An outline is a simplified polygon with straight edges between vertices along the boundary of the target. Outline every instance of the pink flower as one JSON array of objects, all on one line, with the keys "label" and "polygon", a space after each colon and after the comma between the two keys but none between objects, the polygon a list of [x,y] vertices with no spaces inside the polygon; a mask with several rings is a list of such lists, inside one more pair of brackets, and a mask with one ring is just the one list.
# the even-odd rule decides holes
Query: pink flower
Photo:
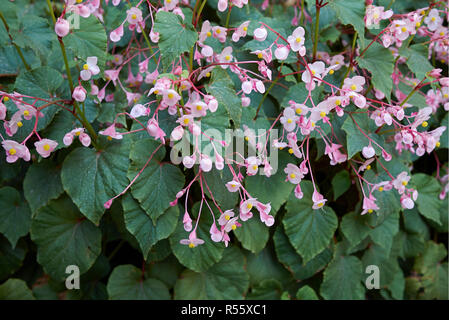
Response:
[{"label": "pink flower", "polygon": [[258,166],[260,165],[260,159],[257,158],[253,156],[251,156],[246,159],[246,165],[247,169],[246,173],[250,176],[257,174],[258,170]]},{"label": "pink flower", "polygon": [[287,180],[293,184],[299,184],[304,176],[299,167],[293,164],[290,163],[289,162],[284,170],[284,171],[287,175]]},{"label": "pink flower", "polygon": [[232,36],[232,40],[235,42],[238,42],[241,37],[245,37],[247,35],[247,31],[250,21],[245,21],[239,26],[233,34]]},{"label": "pink flower", "polygon": [[228,233],[229,232],[232,230],[234,230],[240,225],[237,221],[238,217],[234,217],[228,221],[227,222],[223,227],[223,230]]},{"label": "pink flower", "polygon": [[91,141],[90,136],[85,133],[84,132],[84,128],[76,128],[71,131],[64,136],[63,141],[66,146],[67,146],[71,145],[75,136],[79,137],[80,142],[86,147],[90,146]]},{"label": "pink flower", "polygon": [[39,141],[34,143],[35,146],[37,151],[43,158],[47,158],[56,147],[58,144],[57,142],[49,139],[43,139]]},{"label": "pink flower", "polygon": [[327,200],[328,199],[324,199],[323,195],[322,195],[315,190],[314,191],[312,197],[313,204],[312,208],[315,209],[317,209],[322,208]]},{"label": "pink flower", "polygon": [[255,28],[253,35],[254,35],[254,39],[258,41],[264,41],[266,38],[268,34],[266,28],[262,26],[256,29]]},{"label": "pink flower", "polygon": [[257,201],[256,203],[256,207],[259,212],[261,221],[266,224],[266,226],[270,227],[271,226],[274,224],[274,217],[270,215],[269,214],[271,210],[271,203],[265,204]]},{"label": "pink flower", "polygon": [[290,45],[291,50],[294,52],[299,52],[300,56],[304,56],[306,52],[306,50],[303,44],[305,39],[304,36],[304,29],[301,27],[297,27],[293,32],[287,39]]},{"label": "pink flower", "polygon": [[427,25],[429,30],[431,31],[435,31],[437,28],[441,26],[443,21],[441,17],[440,18],[438,9],[432,8],[434,9],[431,9],[428,15],[424,20],[424,21]]},{"label": "pink flower", "polygon": [[403,194],[409,181],[410,180],[410,176],[408,176],[407,172],[403,171],[397,176],[395,180],[392,181],[393,187],[400,193],[398,194]]},{"label": "pink flower", "polygon": [[[312,64],[308,64],[308,67],[305,72],[303,72],[301,77],[302,81],[306,83],[310,83],[316,81],[318,80],[312,78],[312,76],[320,78],[322,77],[322,74],[325,70],[325,66],[324,62],[320,61],[317,61]],[[310,68],[311,74],[309,71]]]},{"label": "pink flower", "polygon": [[74,89],[72,96],[75,100],[79,102],[83,102],[86,98],[87,91],[80,85]]},{"label": "pink flower", "polygon": [[201,154],[200,164],[200,168],[202,171],[207,172],[211,171],[212,167],[212,161],[208,156],[203,154],[202,156]]},{"label": "pink flower", "polygon": [[11,140],[5,140],[3,141],[2,142],[2,147],[5,149],[6,153],[6,161],[9,163],[13,163],[19,159],[20,158],[21,158],[26,161],[30,161],[30,153],[28,149],[25,145],[20,144],[15,141]]},{"label": "pink flower", "polygon": [[235,213],[234,214],[233,210],[227,210],[221,214],[219,219],[218,222],[220,226],[222,226],[226,225],[231,218],[234,217]]},{"label": "pink flower", "polygon": [[55,24],[55,32],[58,36],[59,37],[64,37],[69,33],[70,27],[69,22],[61,17],[60,16]]},{"label": "pink flower", "polygon": [[363,156],[367,159],[371,158],[375,155],[375,151],[373,147],[372,148],[371,144],[370,142],[369,146],[366,146],[362,148],[362,152]]},{"label": "pink flower", "polygon": [[228,0],[218,0],[218,11],[223,12],[227,9],[228,5]]},{"label": "pink flower", "polygon": [[290,50],[289,50],[288,46],[283,45],[279,45],[275,50],[274,54],[277,59],[282,61],[283,60],[287,59]]},{"label": "pink flower", "polygon": [[301,199],[303,198],[303,194],[300,184],[297,184],[294,190],[294,194],[296,198]]},{"label": "pink flower", "polygon": [[[232,51],[233,51],[232,47],[228,46],[229,47],[225,47],[221,53],[217,55],[217,58],[218,62],[223,63],[228,63],[232,62],[233,57],[232,55]],[[224,64],[220,66],[224,69],[228,68],[229,66],[228,64]]]},{"label": "pink flower", "polygon": [[181,98],[181,96],[174,90],[170,89],[163,92],[163,102],[167,104],[169,106],[173,106],[177,104],[177,103]]},{"label": "pink flower", "polygon": [[165,139],[164,138],[166,135],[164,131],[159,127],[158,122],[154,119],[150,119],[147,124],[147,130],[149,134],[157,140],[158,139],[159,139],[164,143],[165,143]]},{"label": "pink flower", "polygon": [[165,9],[169,10],[170,11],[174,9],[178,5],[179,1],[180,0],[164,0],[164,5]]},{"label": "pink flower", "polygon": [[93,56],[94,57],[88,57],[86,60],[86,64],[83,65],[83,69],[80,74],[81,79],[85,81],[89,80],[93,75],[97,75],[100,71],[99,67],[97,65],[97,57]]},{"label": "pink flower", "polygon": [[192,229],[192,220],[189,215],[187,211],[186,210],[183,219],[184,230],[188,232],[190,232]]},{"label": "pink flower", "polygon": [[190,247],[188,248],[193,248],[204,243],[204,240],[197,238],[195,230],[189,234],[189,239],[184,239],[180,240],[180,243],[184,245],[188,245]]},{"label": "pink flower", "polygon": [[363,90],[363,86],[365,83],[365,78],[361,76],[355,76],[352,78],[346,78],[344,81],[343,89],[350,90],[354,92],[359,92]]},{"label": "pink flower", "polygon": [[243,201],[240,204],[240,218],[242,221],[246,221],[251,218],[252,218],[253,214],[251,213],[251,209],[257,204],[257,200],[253,198],[250,198],[250,199]]},{"label": "pink flower", "polygon": [[115,124],[113,124],[104,130],[100,131],[99,130],[99,134],[107,136],[109,140],[116,139],[122,139],[123,137],[122,135],[115,130]]},{"label": "pink flower", "polygon": [[282,123],[286,131],[290,132],[294,130],[296,127],[296,122],[299,118],[296,114],[295,110],[289,107],[288,107],[284,109],[283,114],[283,115],[280,119],[281,125]]},{"label": "pink flower", "polygon": [[127,12],[127,20],[130,25],[135,25],[143,21],[142,15],[142,11],[136,7],[133,7],[125,12]]},{"label": "pink flower", "polygon": [[338,149],[342,147],[342,145],[332,143],[330,146],[326,144],[325,151],[325,155],[328,155],[331,161],[330,162],[331,165],[335,165],[339,163],[345,162],[347,159],[347,155],[344,154]]},{"label": "pink flower", "polygon": [[6,106],[1,102],[0,103],[0,120],[4,120],[6,118],[7,110]]},{"label": "pink flower", "polygon": [[241,186],[241,184],[237,181],[233,180],[229,182],[225,184],[225,185],[229,192],[237,192]]},{"label": "pink flower", "polygon": [[222,43],[224,43],[226,40],[227,33],[227,29],[223,27],[218,26],[214,26],[213,28],[212,26],[212,36]]},{"label": "pink flower", "polygon": [[210,231],[211,238],[214,242],[218,242],[222,241],[223,237],[223,232],[219,231],[214,222],[211,226]]},{"label": "pink flower", "polygon": [[124,33],[124,31],[123,24],[121,25],[110,33],[110,40],[114,42],[118,42],[123,37]]},{"label": "pink flower", "polygon": [[366,214],[367,212],[372,214],[373,210],[377,210],[380,208],[375,204],[376,199],[374,196],[370,195],[368,199],[368,197],[364,197],[363,204],[363,209],[364,209],[361,214],[362,215]]}]

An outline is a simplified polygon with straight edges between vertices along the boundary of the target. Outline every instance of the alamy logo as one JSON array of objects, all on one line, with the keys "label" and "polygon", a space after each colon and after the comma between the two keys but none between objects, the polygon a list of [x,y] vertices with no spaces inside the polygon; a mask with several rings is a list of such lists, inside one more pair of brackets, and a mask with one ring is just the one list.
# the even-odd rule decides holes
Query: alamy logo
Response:
[{"label": "alamy logo", "polygon": [[80,271],[78,266],[74,265],[70,265],[66,267],[65,273],[70,275],[66,278],[65,284],[67,289],[71,290],[76,289],[80,289]]},{"label": "alamy logo", "polygon": [[370,275],[366,278],[365,285],[368,290],[375,289],[380,289],[380,271],[378,266],[376,265],[370,265],[366,267],[365,273]]}]

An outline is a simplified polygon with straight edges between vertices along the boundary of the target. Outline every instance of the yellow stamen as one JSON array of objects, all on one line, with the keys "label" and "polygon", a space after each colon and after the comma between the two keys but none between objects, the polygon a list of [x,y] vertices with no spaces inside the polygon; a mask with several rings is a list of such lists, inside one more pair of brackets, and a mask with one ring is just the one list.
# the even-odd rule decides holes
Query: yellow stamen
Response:
[{"label": "yellow stamen", "polygon": [[357,89],[356,85],[354,84],[353,83],[350,87],[352,91],[353,89],[353,91]]},{"label": "yellow stamen", "polygon": [[246,26],[242,28],[244,29],[243,30],[246,32],[248,28]]},{"label": "yellow stamen", "polygon": [[330,75],[334,74],[334,70],[332,68],[329,72]]},{"label": "yellow stamen", "polygon": [[45,151],[49,151],[50,149],[50,145],[46,144],[43,146],[43,148]]},{"label": "yellow stamen", "polygon": [[381,192],[385,189],[382,187],[380,187],[378,188],[379,192]]},{"label": "yellow stamen", "polygon": [[289,123],[289,124],[293,122],[293,121],[290,117],[288,120],[287,118],[287,123]]},{"label": "yellow stamen", "polygon": [[108,141],[112,141],[112,137],[111,136],[107,136],[107,139]]},{"label": "yellow stamen", "polygon": [[202,106],[201,105],[197,105],[196,108],[198,111],[202,110]]},{"label": "yellow stamen", "polygon": [[404,180],[403,182],[402,180],[402,185],[405,186],[409,183],[408,182]]},{"label": "yellow stamen", "polygon": [[434,17],[432,17],[431,20],[433,22],[437,19]]},{"label": "yellow stamen", "polygon": [[440,36],[444,36],[444,32],[440,32],[439,34]]},{"label": "yellow stamen", "polygon": [[77,136],[78,136],[82,133],[79,131],[74,134]]},{"label": "yellow stamen", "polygon": [[225,215],[225,218],[226,220],[230,220],[230,216],[229,215]]},{"label": "yellow stamen", "polygon": [[339,99],[338,98],[335,102],[336,106],[342,105],[341,104],[341,100]]},{"label": "yellow stamen", "polygon": [[229,61],[231,58],[231,56],[227,55],[225,56],[225,60]]},{"label": "yellow stamen", "polygon": [[407,31],[406,27],[402,27],[401,30],[402,32],[406,32]]},{"label": "yellow stamen", "polygon": [[217,29],[216,32],[218,34],[222,33],[221,32],[221,29]]},{"label": "yellow stamen", "polygon": [[206,77],[210,77],[211,75],[211,73],[209,71],[207,74],[206,72]]},{"label": "yellow stamen", "polygon": [[448,98],[449,96],[448,94],[443,94],[444,99],[445,98]]},{"label": "yellow stamen", "polygon": [[10,156],[11,155],[14,155],[18,152],[13,148],[12,147],[9,151]]},{"label": "yellow stamen", "polygon": [[3,100],[5,101],[3,102],[7,102],[11,99],[9,97],[5,96]]},{"label": "yellow stamen", "polygon": [[208,38],[209,37],[211,36],[211,32],[207,32],[206,34]]},{"label": "yellow stamen", "polygon": [[368,213],[372,213],[374,211],[372,209],[368,209]]},{"label": "yellow stamen", "polygon": [[423,127],[427,127],[428,126],[428,122],[426,121],[425,121],[421,124],[422,126]]},{"label": "yellow stamen", "polygon": [[293,154],[294,152],[292,148],[289,148],[288,150],[289,154]]},{"label": "yellow stamen", "polygon": [[416,27],[420,27],[421,25],[420,21],[419,23],[418,21],[416,24]]},{"label": "yellow stamen", "polygon": [[374,13],[373,17],[375,18],[373,19],[378,19],[379,18],[379,14],[378,13]]},{"label": "yellow stamen", "polygon": [[84,64],[83,67],[84,70],[88,70],[89,68],[88,64]]},{"label": "yellow stamen", "polygon": [[369,164],[366,168],[366,170],[371,170],[371,166]]},{"label": "yellow stamen", "polygon": [[300,38],[302,37],[297,37],[295,41],[298,43],[300,43],[302,39]]},{"label": "yellow stamen", "polygon": [[26,109],[23,113],[24,116],[29,116],[30,112],[27,110]]},{"label": "yellow stamen", "polygon": [[249,137],[247,136],[246,135],[244,139],[246,140],[244,141],[249,141]]},{"label": "yellow stamen", "polygon": [[257,56],[260,60],[261,59],[263,58],[263,54],[262,53],[258,53]]},{"label": "yellow stamen", "polygon": [[159,93],[159,90],[154,90],[154,93],[157,94]]},{"label": "yellow stamen", "polygon": [[326,114],[323,110],[320,114],[320,115],[323,119],[326,115]]},{"label": "yellow stamen", "polygon": [[257,165],[253,165],[252,168],[253,170],[257,170],[258,168],[258,166]]},{"label": "yellow stamen", "polygon": [[17,125],[19,128],[23,126],[23,124],[20,120],[18,123],[17,121]]},{"label": "yellow stamen", "polygon": [[231,229],[234,230],[238,227],[236,225],[232,225]]},{"label": "yellow stamen", "polygon": [[291,175],[290,173],[290,178],[292,179],[296,178],[296,176],[293,172]]},{"label": "yellow stamen", "polygon": [[312,128],[313,127],[315,126],[315,122],[312,121],[311,124]]},{"label": "yellow stamen", "polygon": [[325,203],[321,203],[317,204],[318,207],[322,207],[324,204]]},{"label": "yellow stamen", "polygon": [[188,124],[190,120],[188,119],[190,118],[186,118],[183,120],[184,124]]},{"label": "yellow stamen", "polygon": [[174,98],[174,94],[172,93],[170,93],[166,96],[170,99],[173,99]]},{"label": "yellow stamen", "polygon": [[137,15],[136,14],[132,14],[131,17],[133,20],[137,19]]},{"label": "yellow stamen", "polygon": [[192,243],[190,243],[189,246],[189,248],[193,248],[196,246]]},{"label": "yellow stamen", "polygon": [[315,70],[310,70],[312,71],[312,75],[315,75],[316,74]]},{"label": "yellow stamen", "polygon": [[298,107],[298,109],[297,107],[295,111],[297,114],[301,114],[302,113],[302,109]]},{"label": "yellow stamen", "polygon": [[252,209],[253,205],[251,203],[247,203],[246,207],[248,208],[246,209]]},{"label": "yellow stamen", "polygon": [[436,147],[440,147],[441,143],[439,141],[436,143]]}]

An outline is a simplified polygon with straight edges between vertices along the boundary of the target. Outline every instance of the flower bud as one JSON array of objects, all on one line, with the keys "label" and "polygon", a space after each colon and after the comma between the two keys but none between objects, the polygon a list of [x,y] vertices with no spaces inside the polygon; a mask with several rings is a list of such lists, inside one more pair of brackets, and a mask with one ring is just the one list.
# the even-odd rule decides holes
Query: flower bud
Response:
[{"label": "flower bud", "polygon": [[77,101],[79,102],[83,102],[86,98],[86,91],[82,86],[78,86],[74,89],[72,97]]},{"label": "flower bud", "polygon": [[58,18],[57,22],[55,24],[55,33],[61,38],[66,36],[69,32],[70,28],[69,22],[66,20],[62,18]]}]

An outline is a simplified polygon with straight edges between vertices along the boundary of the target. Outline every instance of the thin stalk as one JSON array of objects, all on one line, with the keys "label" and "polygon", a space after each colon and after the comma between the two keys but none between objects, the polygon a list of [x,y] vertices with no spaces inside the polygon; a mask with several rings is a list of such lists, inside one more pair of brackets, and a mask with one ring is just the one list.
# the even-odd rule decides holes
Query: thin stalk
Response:
[{"label": "thin stalk", "polygon": [[304,20],[304,4],[305,6],[304,0],[301,0],[301,11],[300,24],[302,27]]},{"label": "thin stalk", "polygon": [[426,77],[424,77],[424,79],[413,88],[413,89],[407,96],[399,105],[399,106],[403,106],[413,95],[414,93],[418,91],[418,90],[421,86],[421,84],[425,81]]},{"label": "thin stalk", "polygon": [[154,52],[151,46],[150,40],[149,39],[143,27],[142,33],[146,42],[147,45],[150,51],[150,53],[153,57],[154,62],[155,60],[156,66],[158,62],[155,55],[154,56]]},{"label": "thin stalk", "polygon": [[30,66],[27,63],[24,57],[20,48],[15,44],[13,39],[10,33],[9,32],[9,27],[5,18],[2,12],[0,10],[0,18],[2,21],[4,25],[10,39],[23,63],[26,69],[29,71],[31,70]]},{"label": "thin stalk", "polygon": [[266,98],[271,90],[278,81],[281,78],[276,78],[271,84],[267,91],[266,91],[259,104],[257,109],[256,114],[254,118],[254,120],[256,120],[258,116],[258,114],[263,103]]},{"label": "thin stalk", "polygon": [[359,33],[355,32],[352,45],[350,61],[349,65],[343,78],[342,79],[342,83],[341,81],[340,87],[342,87],[344,82],[344,81],[350,72],[353,66],[353,60],[354,52],[356,41],[358,34]]},{"label": "thin stalk", "polygon": [[228,11],[225,24],[225,28],[228,29],[230,17],[231,11],[232,10],[232,6],[230,6]]},{"label": "thin stalk", "polygon": [[316,57],[317,46],[318,42],[319,32],[319,25],[320,11],[321,7],[322,6],[318,5],[318,0],[316,3],[316,15],[315,28],[314,32],[315,32],[314,36],[313,51],[313,61],[315,61]]},{"label": "thin stalk", "polygon": [[203,0],[203,1],[197,14],[196,19],[195,26],[197,26],[198,22],[204,7],[207,1],[208,0]]},{"label": "thin stalk", "polygon": [[[88,130],[92,138],[92,145],[97,149],[99,148],[96,144],[97,135],[95,131],[91,125],[87,120],[84,113],[80,109],[77,101],[75,99],[73,102],[77,114],[82,118],[78,118],[86,129]],[[63,40],[58,37],[59,42],[64,61],[65,67],[70,88],[71,92],[71,95],[73,95],[74,88],[71,73],[69,66],[66,52]],[[55,23],[56,21],[52,5],[50,0],[46,0],[53,20]]]}]

